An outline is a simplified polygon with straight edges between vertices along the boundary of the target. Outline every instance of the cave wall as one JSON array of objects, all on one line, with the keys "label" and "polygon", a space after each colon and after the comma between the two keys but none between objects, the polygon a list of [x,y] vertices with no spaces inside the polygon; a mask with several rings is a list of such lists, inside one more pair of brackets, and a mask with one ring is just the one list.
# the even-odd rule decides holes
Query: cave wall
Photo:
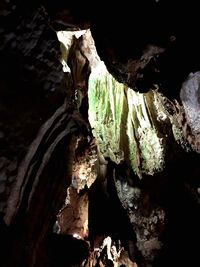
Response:
[{"label": "cave wall", "polygon": [[1,160],[1,176],[0,180],[1,190],[0,200],[1,206],[1,239],[5,249],[1,253],[1,266],[41,266],[50,265],[47,247],[56,220],[56,216],[63,203],[66,196],[66,189],[71,183],[73,157],[77,136],[83,131],[87,131],[86,126],[76,113],[76,106],[72,100],[74,96],[71,75],[62,71],[60,43],[54,30],[49,26],[47,13],[42,7],[33,11],[28,9],[24,14],[21,9],[16,8],[11,2],[9,12],[1,14],[1,47],[0,51],[1,63],[0,91],[1,99],[0,107],[1,113],[1,144],[0,148]]},{"label": "cave wall", "polygon": [[45,14],[41,9],[29,16],[20,17],[14,20],[8,16],[3,20],[4,24],[1,25],[1,88],[0,92],[1,96],[1,103],[0,107],[1,111],[1,169],[1,211],[5,211],[5,203],[10,191],[10,187],[17,173],[17,168],[24,157],[28,148],[32,141],[36,136],[39,129],[44,122],[50,117],[63,101],[66,92],[61,87],[61,82],[65,75],[61,72],[62,67],[59,61],[59,43],[55,34],[48,26]]}]

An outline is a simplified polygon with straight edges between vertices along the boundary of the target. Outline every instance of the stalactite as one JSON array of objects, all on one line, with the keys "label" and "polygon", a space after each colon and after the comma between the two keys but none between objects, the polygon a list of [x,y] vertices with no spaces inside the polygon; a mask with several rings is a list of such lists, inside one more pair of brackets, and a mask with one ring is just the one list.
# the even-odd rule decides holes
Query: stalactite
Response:
[{"label": "stalactite", "polygon": [[[170,119],[167,114],[161,100],[162,96],[155,92],[151,91],[145,94],[141,94],[136,92],[122,84],[118,83],[107,71],[102,62],[99,65],[99,73],[96,69],[91,73],[89,84],[89,118],[94,135],[102,153],[118,164],[124,160],[131,165],[135,173],[141,178],[143,174],[148,174],[152,175],[157,172],[162,171],[164,167],[164,160],[166,156],[167,144],[165,141],[165,135],[158,126],[160,124],[164,128],[170,129]],[[158,110],[156,107],[158,101],[160,106]]]}]

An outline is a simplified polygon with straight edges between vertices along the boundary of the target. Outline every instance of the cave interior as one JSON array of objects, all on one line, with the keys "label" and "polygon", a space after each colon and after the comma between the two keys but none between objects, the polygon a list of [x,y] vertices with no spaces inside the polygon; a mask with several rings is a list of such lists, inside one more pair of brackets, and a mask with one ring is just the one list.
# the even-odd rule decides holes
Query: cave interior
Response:
[{"label": "cave interior", "polygon": [[199,266],[200,210],[200,72],[199,10],[196,1],[184,2],[159,0],[119,1],[112,5],[103,0],[95,3],[91,1],[58,1],[40,0],[27,2],[23,0],[2,0],[0,4],[0,190],[0,266],[5,267],[109,267],[140,267]]}]

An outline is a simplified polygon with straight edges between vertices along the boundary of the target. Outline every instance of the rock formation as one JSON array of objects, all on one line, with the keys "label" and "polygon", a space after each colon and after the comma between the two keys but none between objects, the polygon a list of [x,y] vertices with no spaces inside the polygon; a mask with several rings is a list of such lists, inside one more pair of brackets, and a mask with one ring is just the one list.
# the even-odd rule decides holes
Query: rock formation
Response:
[{"label": "rock formation", "polygon": [[199,78],[200,60],[198,55],[200,44],[198,36],[198,9],[194,1],[175,5],[174,1],[155,0],[117,3],[111,7],[104,1],[94,4],[89,1],[75,2],[41,0],[28,2],[21,0],[3,0],[0,6],[0,205],[0,240],[1,244],[0,263],[1,267],[118,266],[148,267],[187,266],[197,266],[199,249],[196,244],[199,240],[200,185],[199,180],[200,169],[199,164]]}]

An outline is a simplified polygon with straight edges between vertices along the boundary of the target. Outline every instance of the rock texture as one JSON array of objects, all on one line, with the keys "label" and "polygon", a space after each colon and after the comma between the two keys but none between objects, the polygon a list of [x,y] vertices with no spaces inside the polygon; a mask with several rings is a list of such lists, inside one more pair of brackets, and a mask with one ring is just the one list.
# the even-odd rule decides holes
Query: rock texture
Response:
[{"label": "rock texture", "polygon": [[200,126],[199,99],[200,95],[199,88],[200,82],[199,77],[199,72],[195,72],[197,73],[192,73],[189,75],[187,80],[183,83],[180,94],[181,102],[182,100],[184,110],[185,118],[184,132],[188,140],[191,144],[194,150],[198,151],[199,153],[200,145]]},{"label": "rock texture", "polygon": [[[5,249],[1,253],[1,266],[51,266],[49,252],[52,248],[51,236],[53,232],[53,226],[56,220],[56,216],[63,203],[66,196],[66,188],[71,184],[73,156],[77,137],[82,130],[87,132],[87,128],[77,110],[74,96],[71,75],[63,72],[60,60],[61,55],[60,46],[56,33],[50,26],[48,22],[48,15],[42,7],[36,10],[29,9],[24,13],[19,4],[17,8],[1,16],[1,46],[0,50],[1,64],[1,75],[0,79],[1,87],[0,93],[1,97],[0,110],[2,115],[0,124],[1,130],[1,145],[0,149],[1,161],[1,192],[0,198],[2,215],[1,240],[5,242]],[[69,245],[72,240],[65,242]]]},{"label": "rock texture", "polygon": [[[118,164],[125,161],[141,179],[144,174],[154,175],[153,174],[163,170],[165,161],[170,145],[177,142],[183,143],[187,148],[187,141],[179,129],[181,126],[176,120],[175,114],[175,106],[172,102],[168,104],[168,109],[171,108],[174,112],[170,114],[167,110],[164,103],[166,98],[156,91],[151,90],[145,94],[138,93],[127,87],[123,84],[117,82],[108,72],[103,62],[99,61],[97,67],[93,69],[90,76],[88,93],[89,99],[89,120],[97,143],[101,151],[105,157],[109,157],[112,161]],[[174,129],[171,131],[172,124]]]},{"label": "rock texture", "polygon": [[[2,178],[4,185],[1,194],[1,201],[6,202],[10,191],[10,187],[17,173],[17,169],[26,152],[28,147],[36,135],[40,127],[53,113],[63,102],[64,97],[66,93],[61,87],[61,82],[64,77],[59,59],[59,43],[57,39],[56,34],[47,24],[47,19],[45,13],[42,8],[28,16],[20,17],[16,19],[15,14],[11,14],[4,18],[2,26],[6,26],[1,31],[1,47],[0,51],[1,63],[1,80],[0,78],[1,88],[0,92],[1,98],[0,108],[1,116],[1,120],[0,124],[1,132],[0,142],[1,144],[0,153],[2,161]],[[5,212],[5,203],[0,209]]]},{"label": "rock texture", "polygon": [[[0,191],[0,238],[3,248],[0,252],[0,265],[4,267],[77,266],[119,266],[123,265],[144,267],[193,266],[198,262],[199,250],[196,244],[199,240],[199,172],[198,91],[199,51],[200,44],[198,38],[198,10],[194,1],[175,5],[174,1],[140,1],[117,3],[109,8],[105,0],[95,5],[89,1],[79,3],[75,2],[41,0],[28,2],[23,0],[1,1],[0,8],[0,38]],[[59,30],[73,30],[86,30],[80,38],[71,32],[67,44],[58,42]],[[110,74],[104,72],[94,73],[101,56]],[[77,234],[80,239],[73,238],[72,234]],[[95,54],[95,45],[99,55]],[[89,118],[92,128],[88,125]],[[95,136],[94,140],[91,129]]]}]

